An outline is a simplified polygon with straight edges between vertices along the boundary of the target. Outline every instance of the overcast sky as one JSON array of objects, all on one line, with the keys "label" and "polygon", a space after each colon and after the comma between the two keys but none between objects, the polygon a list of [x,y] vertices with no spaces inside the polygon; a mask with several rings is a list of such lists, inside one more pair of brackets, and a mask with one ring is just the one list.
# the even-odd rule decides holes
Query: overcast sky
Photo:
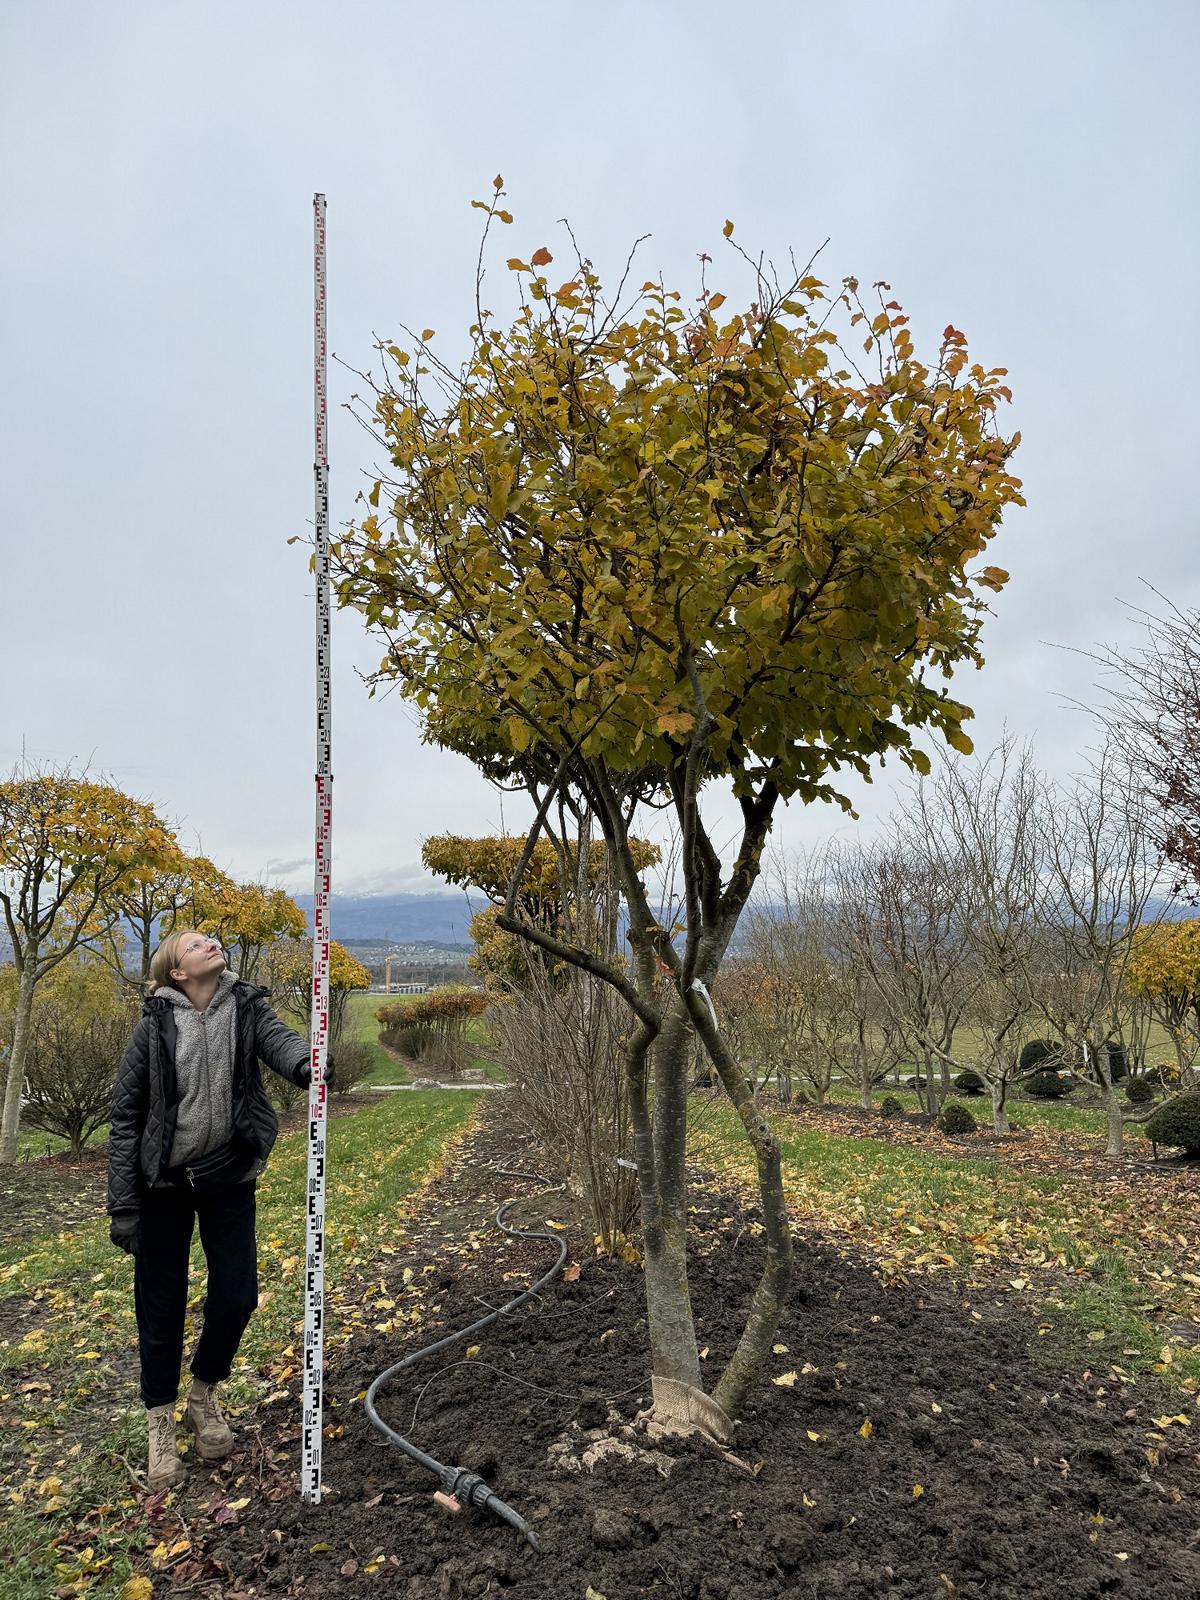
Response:
[{"label": "overcast sky", "polygon": [[[1076,765],[1092,731],[1062,697],[1087,696],[1094,670],[1063,649],[1130,635],[1125,609],[1150,582],[1182,604],[1200,603],[1195,472],[1200,264],[1196,257],[1198,0],[1055,0],[889,4],[676,0],[592,4],[258,0],[5,0],[0,9],[0,139],[3,153],[0,434],[4,461],[0,764],[88,762],[177,823],[182,839],[240,876],[311,889],[313,757],[313,595],[303,543],[311,523],[311,193],[328,194],[330,347],[353,366],[370,363],[373,335],[432,325],[448,354],[469,322],[479,197],[502,172],[517,221],[502,243],[520,253],[559,242],[565,214],[602,272],[619,267],[634,236],[652,233],[641,261],[686,286],[702,250],[718,258],[709,283],[724,288],[721,225],[730,216],[747,247],[807,253],[828,236],[823,275],[886,278],[912,315],[919,352],[953,321],[985,364],[1008,366],[1029,510],[1012,514],[988,557],[1013,573],[985,635],[987,669],[960,681],[985,744],[1008,722],[1059,773]],[[495,830],[500,801],[462,759],[426,748],[397,697],[368,700],[359,678],[382,654],[350,612],[334,628],[335,889],[426,888],[418,853],[429,832]],[[333,516],[345,519],[373,459],[369,440],[341,409],[353,380],[331,365]],[[841,823],[828,810],[788,813],[775,837],[795,845]],[[895,798],[885,781],[859,795],[865,827],[878,826]]]}]

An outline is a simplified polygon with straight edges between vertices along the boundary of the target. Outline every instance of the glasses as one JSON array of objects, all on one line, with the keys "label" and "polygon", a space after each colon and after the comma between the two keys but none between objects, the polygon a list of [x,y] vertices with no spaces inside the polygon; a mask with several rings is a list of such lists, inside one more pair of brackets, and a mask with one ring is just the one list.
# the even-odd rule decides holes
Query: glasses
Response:
[{"label": "glasses", "polygon": [[184,955],[189,955],[195,951],[207,945],[215,946],[218,950],[222,948],[219,939],[206,936],[192,942],[180,953]]}]

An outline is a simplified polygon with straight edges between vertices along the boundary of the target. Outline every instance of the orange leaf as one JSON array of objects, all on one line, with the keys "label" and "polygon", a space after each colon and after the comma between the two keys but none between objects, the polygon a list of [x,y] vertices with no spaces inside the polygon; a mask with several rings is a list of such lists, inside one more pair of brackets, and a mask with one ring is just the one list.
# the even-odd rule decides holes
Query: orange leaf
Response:
[{"label": "orange leaf", "polygon": [[723,232],[724,237],[729,238],[732,234],[734,230],[734,226],[733,222],[727,219],[724,225]]},{"label": "orange leaf", "polygon": [[494,188],[499,191],[503,185],[503,178],[499,174],[494,177],[493,182]]},{"label": "orange leaf", "polygon": [[565,1281],[574,1282],[578,1280],[582,1269],[578,1263],[573,1263],[565,1269],[562,1276]]},{"label": "orange leaf", "polygon": [[717,309],[725,302],[726,296],[722,293],[716,293],[711,296],[708,301],[708,309],[712,311]]},{"label": "orange leaf", "polygon": [[421,337],[423,342],[427,341],[435,335],[435,330],[431,328],[427,328],[422,331]]},{"label": "orange leaf", "polygon": [[540,247],[531,257],[531,261],[534,266],[543,266],[552,262],[553,257],[549,250],[544,247]]}]

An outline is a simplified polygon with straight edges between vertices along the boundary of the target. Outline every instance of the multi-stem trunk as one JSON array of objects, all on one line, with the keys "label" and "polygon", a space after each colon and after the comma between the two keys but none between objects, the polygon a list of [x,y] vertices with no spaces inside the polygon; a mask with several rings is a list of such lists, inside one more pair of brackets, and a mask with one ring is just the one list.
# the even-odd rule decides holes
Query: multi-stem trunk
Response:
[{"label": "multi-stem trunk", "polygon": [[702,1041],[739,1116],[754,1153],[763,1219],[764,1263],[741,1338],[714,1391],[714,1400],[729,1419],[737,1419],[748,1394],[759,1380],[773,1344],[791,1280],[793,1250],[783,1185],[780,1150],[770,1125],[755,1102],[750,1087],[733,1058],[708,1007],[699,996],[689,995],[691,1014]]},{"label": "multi-stem trunk", "polygon": [[[674,1028],[666,1047],[654,1050],[655,1086],[668,1089],[663,1126],[651,1118],[647,1079],[654,1032],[643,1023],[638,1027],[626,1052],[626,1083],[633,1149],[638,1171],[647,1312],[650,1337],[652,1375],[700,1388],[699,1359],[687,1279],[686,1244],[685,1149],[677,1113],[678,1093],[671,1093],[668,1082],[672,1068],[685,1078],[687,1062],[686,1035]],[[686,1111],[686,1081],[681,1091]]]},{"label": "multi-stem trunk", "polygon": [[14,1034],[10,1054],[0,1130],[0,1165],[13,1165],[16,1161],[22,1096],[24,1089],[26,1060],[32,1013],[38,952],[26,950],[19,980],[14,1019]]}]

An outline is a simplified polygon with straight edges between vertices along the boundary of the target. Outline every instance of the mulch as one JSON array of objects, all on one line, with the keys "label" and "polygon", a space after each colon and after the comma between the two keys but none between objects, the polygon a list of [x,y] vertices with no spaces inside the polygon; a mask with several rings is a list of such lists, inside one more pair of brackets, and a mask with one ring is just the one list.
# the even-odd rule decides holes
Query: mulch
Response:
[{"label": "mulch", "polygon": [[[292,1380],[288,1400],[235,1420],[245,1448],[215,1470],[194,1469],[179,1499],[192,1548],[155,1581],[155,1594],[356,1597],[380,1582],[405,1600],[511,1595],[517,1600],[654,1597],[673,1600],[758,1600],[884,1596],[905,1600],[1085,1600],[1106,1595],[1191,1600],[1200,1589],[1200,1466],[1188,1427],[1154,1425],[1165,1399],[1149,1380],[1124,1384],[1108,1373],[1052,1371],[1035,1358],[1036,1324],[1024,1308],[985,1296],[968,1302],[941,1276],[885,1288],[866,1259],[805,1237],[769,1378],[750,1399],[732,1445],[743,1466],[704,1442],[649,1442],[633,1421],[648,1399],[646,1325],[640,1268],[596,1259],[589,1232],[565,1200],[497,1172],[502,1156],[530,1166],[489,1100],[479,1125],[417,1208],[397,1223],[397,1254],[380,1259],[379,1296],[402,1309],[419,1290],[422,1325],[376,1332],[342,1350],[327,1374],[323,1501],[308,1507],[298,1498],[300,1381]],[[435,1457],[478,1472],[538,1530],[540,1555],[490,1516],[446,1511],[432,1499],[435,1484],[372,1429],[357,1395],[405,1351],[466,1323],[516,1292],[552,1258],[547,1244],[506,1242],[490,1221],[497,1203],[515,1192],[530,1194],[526,1216],[562,1220],[579,1275],[497,1326],[401,1375],[380,1397],[383,1418]],[[698,1177],[691,1223],[693,1302],[711,1384],[737,1341],[761,1259],[756,1211]],[[174,1518],[159,1496],[145,1510],[162,1527]],[[1192,1405],[1176,1392],[1166,1410]]]}]

